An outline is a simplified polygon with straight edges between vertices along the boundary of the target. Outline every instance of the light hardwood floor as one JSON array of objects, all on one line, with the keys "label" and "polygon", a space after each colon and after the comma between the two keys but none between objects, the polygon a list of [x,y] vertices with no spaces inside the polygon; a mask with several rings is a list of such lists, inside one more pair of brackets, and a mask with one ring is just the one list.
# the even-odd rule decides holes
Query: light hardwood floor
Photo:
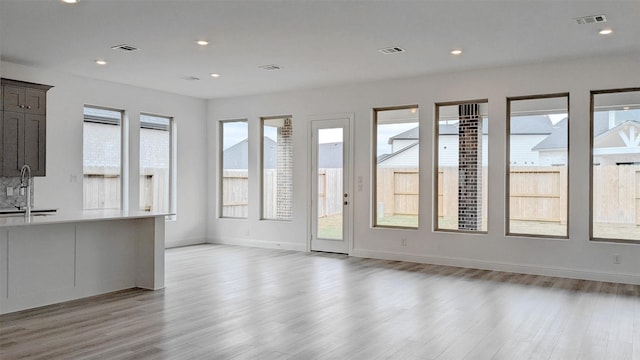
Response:
[{"label": "light hardwood floor", "polygon": [[0,359],[358,359],[640,359],[640,286],[576,280],[390,261],[354,258],[338,255],[213,245],[202,245],[168,250],[166,254],[166,289],[154,292],[133,289],[83,300],[0,316]]}]

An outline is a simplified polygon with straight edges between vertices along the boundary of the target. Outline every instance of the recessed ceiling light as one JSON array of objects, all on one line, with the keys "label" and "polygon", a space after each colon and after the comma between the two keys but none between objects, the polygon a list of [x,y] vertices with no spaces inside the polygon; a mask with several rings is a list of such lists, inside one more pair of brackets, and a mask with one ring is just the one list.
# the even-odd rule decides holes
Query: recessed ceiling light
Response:
[{"label": "recessed ceiling light", "polygon": [[454,49],[453,51],[452,49],[450,53],[453,55],[458,55],[462,54],[462,50],[458,49]]},{"label": "recessed ceiling light", "polygon": [[106,65],[107,63],[108,62],[102,59],[98,59],[94,61],[96,62],[95,63],[99,65]]},{"label": "recessed ceiling light", "polygon": [[200,40],[196,41],[197,44],[201,46],[205,46],[209,44],[209,42],[205,40]]},{"label": "recessed ceiling light", "polygon": [[606,28],[608,29],[603,29],[599,31],[599,34],[602,35],[608,35],[612,33],[613,31],[612,29]]},{"label": "recessed ceiling light", "polygon": [[211,77],[216,78],[220,77],[220,74],[215,73],[211,73],[210,75]]},{"label": "recessed ceiling light", "polygon": [[74,4],[78,2],[78,0],[60,0],[63,2],[69,4]]}]

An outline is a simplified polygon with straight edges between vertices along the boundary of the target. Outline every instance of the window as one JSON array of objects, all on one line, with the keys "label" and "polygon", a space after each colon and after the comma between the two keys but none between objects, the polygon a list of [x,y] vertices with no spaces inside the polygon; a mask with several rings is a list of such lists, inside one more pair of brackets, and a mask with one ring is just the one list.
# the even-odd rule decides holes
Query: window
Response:
[{"label": "window", "polygon": [[591,137],[592,153],[591,162],[592,166],[591,183],[591,237],[596,239],[640,241],[640,88],[615,90],[597,91],[591,92]]},{"label": "window", "polygon": [[220,121],[221,166],[221,176],[220,211],[221,217],[247,218],[248,214],[248,124],[246,120]]},{"label": "window", "polygon": [[508,125],[508,166],[507,187],[508,191],[507,212],[507,234],[539,236],[567,237],[568,203],[568,144],[569,138],[568,93],[541,96],[509,98],[507,102],[509,118]]},{"label": "window", "polygon": [[293,176],[293,152],[292,121],[290,117],[279,117],[277,118],[262,118],[262,125],[262,199],[263,205],[262,218],[276,220],[292,220]]},{"label": "window", "polygon": [[374,226],[387,227],[398,227],[417,228],[419,220],[419,119],[417,106],[409,106],[374,110],[375,175],[373,221]]},{"label": "window", "polygon": [[122,145],[122,127],[123,111],[85,106],[84,111],[83,136],[83,209],[122,209],[122,166],[121,161]]},{"label": "window", "polygon": [[435,215],[436,230],[443,230],[473,232],[487,232],[487,200],[488,128],[487,111],[488,105],[486,99],[477,101],[436,104],[436,117],[438,121],[436,127],[436,139],[435,150],[437,162],[435,177],[435,188],[437,196]]},{"label": "window", "polygon": [[146,211],[163,212],[167,212],[171,211],[172,176],[172,133],[171,129],[172,125],[172,118],[142,114],[140,116],[140,179],[139,190],[140,188],[139,200],[140,210]]}]

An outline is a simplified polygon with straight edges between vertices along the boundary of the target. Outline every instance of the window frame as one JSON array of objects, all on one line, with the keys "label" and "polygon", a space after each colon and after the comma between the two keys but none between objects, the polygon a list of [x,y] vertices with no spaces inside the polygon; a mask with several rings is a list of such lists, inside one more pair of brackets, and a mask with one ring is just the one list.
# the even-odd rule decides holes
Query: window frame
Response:
[{"label": "window frame", "polygon": [[[128,157],[129,153],[128,148],[128,121],[125,110],[95,105],[83,104],[83,148],[85,139],[84,128],[85,123],[94,123],[108,125],[119,126],[120,140],[120,195],[119,207],[117,209],[107,208],[100,208],[88,209],[84,208],[84,179],[85,175],[84,170],[84,149],[83,152],[83,210],[90,211],[95,210],[99,211],[104,210],[123,210],[128,209],[129,204],[128,197],[129,190],[128,185]],[[90,117],[88,122],[85,113],[86,108],[101,110],[111,111],[120,113],[120,121],[118,125],[110,118],[96,116]]]},{"label": "window frame", "polygon": [[[372,181],[371,192],[371,228],[387,229],[420,230],[420,208],[418,208],[418,225],[414,227],[408,226],[381,225],[377,223],[378,218],[377,201],[377,178],[378,174],[377,153],[377,142],[378,138],[377,134],[378,126],[378,113],[384,111],[405,110],[416,109],[418,113],[417,123],[420,128],[420,110],[418,104],[414,104],[410,105],[406,105],[372,108],[372,135],[371,140],[372,168],[372,173],[371,177]],[[420,204],[420,181],[418,181],[418,201]],[[418,163],[418,176],[420,180],[420,163]],[[420,135],[418,138],[418,143],[420,143]]]},{"label": "window frame", "polygon": [[589,127],[589,241],[598,242],[614,243],[633,244],[640,244],[640,240],[627,239],[594,237],[593,233],[594,223],[594,183],[593,178],[594,158],[593,154],[594,148],[594,131],[595,95],[610,94],[632,92],[640,92],[640,87],[631,87],[627,88],[620,88],[597,90],[590,90]]},{"label": "window frame", "polygon": [[[440,108],[448,106],[458,106],[466,104],[486,104],[487,108],[487,114],[489,113],[489,100],[486,98],[482,99],[477,99],[456,101],[438,102],[435,103],[434,116],[434,123],[433,154],[434,163],[433,170],[433,186],[432,190],[434,200],[433,203],[433,232],[454,233],[469,234],[488,235],[490,211],[487,211],[487,230],[483,231],[452,229],[447,229],[439,228],[438,219],[439,215],[438,210],[439,200],[438,196],[439,178],[439,135]],[[487,209],[488,209],[491,198],[487,193]],[[487,115],[487,121],[489,120],[489,115]],[[489,163],[487,163],[487,168],[489,168]],[[489,174],[487,174],[487,179],[489,179]]]},{"label": "window frame", "polygon": [[[169,204],[167,212],[174,214],[172,215],[167,215],[166,220],[176,220],[177,212],[177,194],[176,163],[177,159],[176,134],[176,127],[175,118],[172,116],[163,115],[147,112],[139,112],[139,132],[138,136],[139,152],[139,157],[142,156],[141,140],[143,125],[142,116],[146,116],[162,118],[169,120],[168,130],[169,134],[169,191],[168,198]],[[140,177],[141,160],[139,161],[138,165]],[[160,130],[153,127],[149,127],[149,129]],[[139,198],[142,191],[139,187]],[[144,211],[140,209],[141,205],[139,202],[138,206],[139,210]]]},{"label": "window frame", "polygon": [[[293,117],[290,115],[285,115],[281,116],[269,116],[260,118],[260,155],[259,159],[260,193],[260,221],[268,221],[289,222],[293,221],[293,215],[289,218],[269,218],[265,217],[265,208],[264,210],[265,203],[264,180],[264,159],[265,155],[264,150],[264,133],[265,121],[282,119],[283,120],[289,119],[289,121],[293,122]],[[291,200],[291,207],[293,210],[293,197]],[[291,187],[291,191],[293,196],[293,181]],[[292,181],[293,179],[293,163],[292,165]]]},{"label": "window frame", "polygon": [[[223,212],[224,204],[224,199],[223,195],[224,187],[224,148],[223,150],[224,142],[224,125],[228,123],[247,123],[247,141],[250,142],[249,132],[249,123],[248,119],[239,119],[218,120],[218,178],[218,189],[217,193],[218,197],[218,214],[217,219],[227,219],[248,220],[249,216],[248,212],[246,217],[225,216]],[[249,172],[247,176],[249,178]],[[249,207],[248,203],[246,207]]]},{"label": "window frame", "polygon": [[[506,113],[507,117],[506,126],[506,145],[505,158],[506,162],[505,181],[505,236],[526,237],[536,238],[557,239],[565,240],[569,239],[570,219],[570,171],[570,130],[571,126],[570,103],[570,92],[565,92],[561,93],[557,93],[506,97]],[[520,233],[516,233],[510,232],[510,176],[511,166],[510,162],[511,148],[510,144],[511,136],[511,101],[532,100],[549,99],[551,98],[566,98],[567,122],[567,171],[566,204],[566,235],[562,236],[552,235],[544,235]]]}]

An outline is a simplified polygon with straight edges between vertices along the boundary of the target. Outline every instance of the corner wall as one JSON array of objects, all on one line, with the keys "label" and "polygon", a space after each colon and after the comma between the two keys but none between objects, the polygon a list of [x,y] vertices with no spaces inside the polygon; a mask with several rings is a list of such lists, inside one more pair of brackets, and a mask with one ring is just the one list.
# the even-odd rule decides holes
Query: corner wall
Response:
[{"label": "corner wall", "polygon": [[129,172],[130,186],[129,201],[132,208],[137,208],[138,200],[139,147],[137,140],[139,136],[139,116],[141,112],[173,117],[177,125],[177,220],[166,222],[166,247],[171,247],[205,242],[206,236],[206,137],[205,130],[206,104],[205,100],[70,75],[6,62],[1,62],[2,77],[55,86],[47,93],[47,176],[35,178],[34,187],[35,207],[51,207],[66,211],[82,210],[83,180],[83,106],[87,104],[124,110],[129,122]]},{"label": "corner wall", "polygon": [[[209,205],[207,234],[210,242],[301,250],[305,252],[310,231],[309,126],[308,119],[312,114],[355,113],[353,180],[362,178],[364,186],[351,197],[354,210],[353,229],[354,237],[351,255],[537,274],[640,284],[640,245],[589,241],[589,114],[590,90],[640,86],[640,53],[597,58],[489,69],[273,94],[210,100],[207,109]],[[569,240],[505,236],[506,97],[555,93],[570,92],[570,133]],[[489,98],[489,155],[488,234],[433,232],[434,202],[433,182],[434,103]],[[371,228],[372,108],[419,104],[421,145],[420,160],[420,226],[418,230]],[[284,115],[291,114],[293,119],[294,181],[293,221],[279,222],[259,220],[260,194],[259,169],[260,117]],[[216,210],[218,205],[218,120],[249,119],[249,219],[220,219]],[[622,264],[613,264],[613,254],[622,254]],[[402,246],[402,238],[407,239],[407,246]]]}]

